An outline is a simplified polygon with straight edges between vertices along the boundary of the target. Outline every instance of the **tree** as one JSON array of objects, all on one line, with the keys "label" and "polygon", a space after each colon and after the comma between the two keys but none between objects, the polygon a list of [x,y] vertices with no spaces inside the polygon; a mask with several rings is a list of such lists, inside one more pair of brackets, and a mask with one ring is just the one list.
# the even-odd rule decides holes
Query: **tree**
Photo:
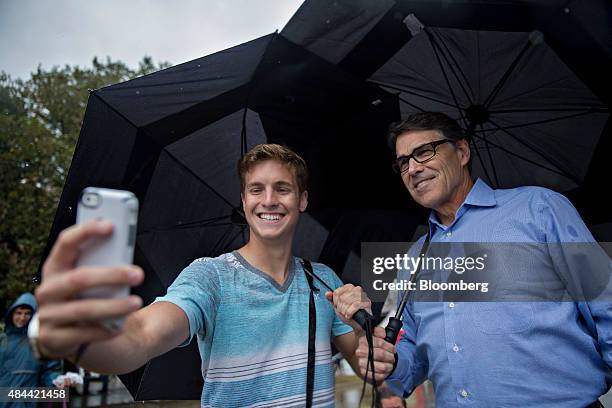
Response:
[{"label": "tree", "polygon": [[93,58],[91,69],[74,66],[54,67],[47,71],[40,67],[26,80],[13,80],[4,72],[0,73],[0,283],[0,310],[2,314],[15,298],[24,291],[33,290],[38,266],[47,238],[78,137],[88,97],[88,90],[124,81],[168,67],[170,63],[164,62],[156,65],[150,57],[144,57],[135,71],[123,63],[107,58],[105,63]]}]

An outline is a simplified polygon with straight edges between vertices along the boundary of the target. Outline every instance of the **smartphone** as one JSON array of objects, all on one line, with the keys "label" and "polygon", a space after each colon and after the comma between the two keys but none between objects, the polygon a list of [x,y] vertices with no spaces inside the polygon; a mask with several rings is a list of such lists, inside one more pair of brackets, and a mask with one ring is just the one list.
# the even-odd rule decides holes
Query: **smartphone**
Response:
[{"label": "smartphone", "polygon": [[[132,192],[94,187],[87,187],[82,191],[77,208],[77,223],[82,224],[90,221],[103,219],[111,221],[113,225],[113,232],[109,237],[95,238],[85,243],[81,248],[77,266],[115,266],[132,264],[135,244],[139,203],[137,198]],[[79,294],[79,298],[115,298],[128,296],[130,292],[129,286],[112,286],[87,289]],[[107,320],[103,323],[109,328],[113,330],[121,328],[126,318],[122,317]]]}]

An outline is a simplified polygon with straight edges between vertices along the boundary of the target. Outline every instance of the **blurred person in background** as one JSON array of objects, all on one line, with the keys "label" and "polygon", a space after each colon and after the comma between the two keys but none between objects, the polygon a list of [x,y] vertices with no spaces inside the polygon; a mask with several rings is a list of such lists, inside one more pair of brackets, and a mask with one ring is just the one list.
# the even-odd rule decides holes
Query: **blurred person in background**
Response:
[{"label": "blurred person in background", "polygon": [[399,396],[395,395],[389,388],[389,387],[384,384],[379,388],[380,396],[380,408],[407,408],[406,401]]},{"label": "blurred person in background", "polygon": [[[30,293],[22,293],[9,309],[6,315],[4,332],[0,334],[0,387],[54,387],[53,380],[62,374],[62,364],[60,360],[54,360],[40,361],[35,358],[30,348],[27,335],[28,326],[33,315],[37,308],[35,297]],[[34,406],[35,403],[18,402],[14,403],[0,402],[0,408]],[[71,385],[65,382],[60,388]]]}]

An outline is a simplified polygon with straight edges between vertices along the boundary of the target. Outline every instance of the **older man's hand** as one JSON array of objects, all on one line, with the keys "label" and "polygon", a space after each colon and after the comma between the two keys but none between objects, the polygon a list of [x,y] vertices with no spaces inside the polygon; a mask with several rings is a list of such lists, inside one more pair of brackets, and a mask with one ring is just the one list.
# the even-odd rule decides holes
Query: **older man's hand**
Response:
[{"label": "older man's hand", "polygon": [[[374,363],[375,373],[375,380],[377,384],[381,384],[392,371],[395,363],[395,346],[385,341],[385,330],[381,327],[375,327],[373,334]],[[366,337],[362,336],[359,340],[359,345],[355,354],[358,358],[360,371],[358,374],[365,379],[368,356],[368,346]],[[372,372],[368,367],[367,381],[372,383]]]},{"label": "older man's hand", "polygon": [[372,315],[371,306],[371,302],[361,287],[350,284],[346,284],[332,292],[329,291],[325,293],[326,298],[333,304],[335,312],[341,320],[352,327],[358,335],[361,335],[363,330],[352,318],[353,316],[358,310],[363,309]]}]

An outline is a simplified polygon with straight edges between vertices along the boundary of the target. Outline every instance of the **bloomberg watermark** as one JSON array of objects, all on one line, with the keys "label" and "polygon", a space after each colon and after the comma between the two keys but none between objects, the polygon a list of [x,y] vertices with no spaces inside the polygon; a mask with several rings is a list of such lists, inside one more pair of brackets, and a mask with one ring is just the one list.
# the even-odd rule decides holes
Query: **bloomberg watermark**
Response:
[{"label": "bloomberg watermark", "polygon": [[612,265],[610,258],[612,247],[610,243],[587,242],[583,243],[431,243],[425,252],[422,243],[362,243],[361,264],[361,285],[373,301],[384,301],[389,291],[412,291],[412,301],[586,301],[597,300],[612,301]]}]

